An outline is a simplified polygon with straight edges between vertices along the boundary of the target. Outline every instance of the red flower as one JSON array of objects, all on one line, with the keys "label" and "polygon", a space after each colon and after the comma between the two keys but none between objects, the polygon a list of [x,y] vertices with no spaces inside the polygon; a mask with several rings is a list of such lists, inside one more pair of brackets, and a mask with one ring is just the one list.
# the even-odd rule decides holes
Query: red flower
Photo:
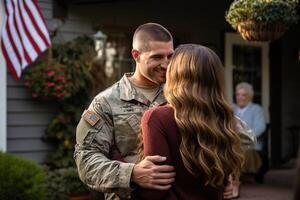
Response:
[{"label": "red flower", "polygon": [[55,72],[53,71],[48,71],[48,77],[51,77],[55,75]]},{"label": "red flower", "polygon": [[56,90],[62,90],[62,85],[57,85],[56,88]]},{"label": "red flower", "polygon": [[48,88],[50,88],[56,85],[54,84],[56,83],[50,82],[48,82],[47,85]]},{"label": "red flower", "polygon": [[67,82],[66,81],[64,76],[62,75],[60,75],[60,77],[59,75],[57,79],[61,81],[63,83]]},{"label": "red flower", "polygon": [[57,93],[57,97],[62,97],[66,95],[64,94],[66,93],[62,92],[58,94]]}]

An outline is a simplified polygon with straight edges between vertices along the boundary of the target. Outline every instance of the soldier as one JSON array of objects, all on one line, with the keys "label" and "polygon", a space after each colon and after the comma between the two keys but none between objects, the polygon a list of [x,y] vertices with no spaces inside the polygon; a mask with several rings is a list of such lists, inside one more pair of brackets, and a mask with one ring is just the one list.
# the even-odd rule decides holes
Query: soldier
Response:
[{"label": "soldier", "polygon": [[[91,188],[98,191],[105,192],[105,199],[130,199],[130,194],[134,184],[151,189],[165,190],[170,188],[175,176],[174,167],[165,165],[160,165],[154,164],[165,161],[166,157],[156,156],[149,156],[140,162],[136,164],[137,158],[136,148],[139,131],[140,120],[143,112],[151,107],[161,105],[167,103],[163,95],[162,86],[166,79],[166,70],[173,52],[173,38],[169,31],[159,24],[153,23],[148,23],[140,26],[136,29],[133,38],[133,48],[131,52],[136,64],[136,69],[133,74],[127,73],[118,82],[95,97],[87,110],[85,110],[77,127],[76,134],[76,142],[74,156],[81,180]],[[116,150],[125,162],[113,160],[111,156]]]}]

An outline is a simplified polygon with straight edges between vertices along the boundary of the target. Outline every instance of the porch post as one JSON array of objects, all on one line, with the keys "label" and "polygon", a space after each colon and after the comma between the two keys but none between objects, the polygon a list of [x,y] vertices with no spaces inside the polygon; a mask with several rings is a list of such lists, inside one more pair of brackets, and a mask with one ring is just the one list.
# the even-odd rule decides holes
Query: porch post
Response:
[{"label": "porch post", "polygon": [[[1,47],[0,50],[0,151],[6,151],[7,149],[7,103],[6,105],[7,97],[6,89],[7,85],[7,77],[6,65],[2,52]],[[4,11],[4,0],[0,0],[0,37],[1,37],[3,25],[5,9]],[[0,39],[0,43],[1,45],[1,41]]]},{"label": "porch post", "polygon": [[274,167],[279,167],[281,163],[282,155],[282,98],[282,68],[281,64],[282,60],[281,58],[282,54],[281,49],[281,41],[277,40],[270,44],[270,55],[273,55],[270,58],[270,113],[271,145],[271,165]]}]

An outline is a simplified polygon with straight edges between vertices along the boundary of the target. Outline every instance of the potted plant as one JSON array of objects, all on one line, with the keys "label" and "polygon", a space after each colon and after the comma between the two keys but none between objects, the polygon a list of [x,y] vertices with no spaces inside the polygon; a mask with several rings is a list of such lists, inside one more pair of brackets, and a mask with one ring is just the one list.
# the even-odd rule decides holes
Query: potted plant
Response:
[{"label": "potted plant", "polygon": [[282,36],[287,29],[298,21],[299,17],[297,12],[298,0],[234,0],[230,6],[229,10],[226,12],[225,17],[227,21],[234,29],[238,31],[245,40],[254,41],[270,41],[275,40]]}]

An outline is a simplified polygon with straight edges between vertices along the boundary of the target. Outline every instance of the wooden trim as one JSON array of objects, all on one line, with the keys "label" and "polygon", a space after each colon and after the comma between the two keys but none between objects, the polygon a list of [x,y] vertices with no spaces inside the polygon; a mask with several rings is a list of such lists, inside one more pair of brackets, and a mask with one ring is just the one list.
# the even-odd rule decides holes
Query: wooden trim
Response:
[{"label": "wooden trim", "polygon": [[[6,151],[7,147],[7,134],[6,127],[7,129],[6,119],[7,115],[6,108],[6,103],[7,99],[6,90],[7,83],[6,82],[7,79],[6,78],[7,75],[6,66],[5,60],[4,60],[1,48],[0,49],[0,151]],[[0,36],[1,36],[3,25],[4,13],[5,13],[3,9],[4,7],[4,1],[2,0],[0,0]]]},{"label": "wooden trim", "polygon": [[274,167],[279,167],[281,163],[282,151],[282,145],[281,141],[282,131],[282,68],[281,64],[282,60],[281,47],[281,42],[282,41],[278,40],[271,43],[270,48],[270,55],[272,55],[270,58],[270,85],[273,87],[270,87],[270,118],[271,124],[270,122],[271,136],[271,165]]}]

